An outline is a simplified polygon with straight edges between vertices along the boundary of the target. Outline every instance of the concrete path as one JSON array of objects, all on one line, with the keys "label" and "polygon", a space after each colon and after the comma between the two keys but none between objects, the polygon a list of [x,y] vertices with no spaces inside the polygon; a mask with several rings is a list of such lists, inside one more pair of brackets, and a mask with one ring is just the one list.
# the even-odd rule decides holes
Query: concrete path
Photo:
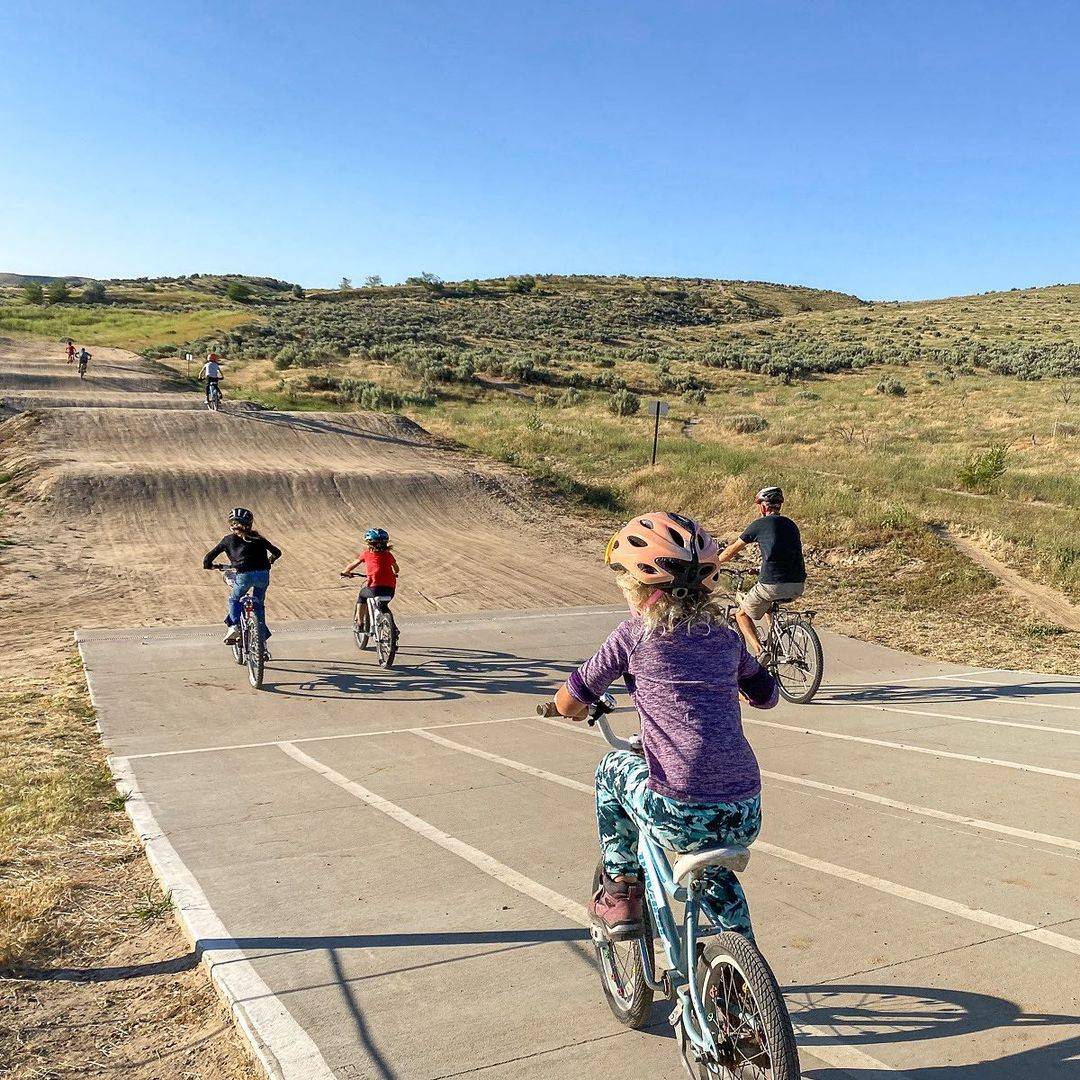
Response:
[{"label": "concrete path", "polygon": [[[671,1078],[683,1076],[661,1005],[646,1033],[621,1030],[605,1006],[580,915],[596,857],[590,778],[605,747],[588,728],[535,719],[533,710],[621,617],[612,608],[409,619],[395,671],[381,672],[338,622],[282,624],[264,692],[254,692],[217,639],[221,628],[81,632],[79,638],[99,719],[133,818],[194,939],[272,1073],[285,1078],[442,1078]],[[1080,1065],[1080,680],[1013,672],[972,671],[826,635],[827,683],[814,705],[748,713],[748,731],[765,771],[765,829],[744,879],[760,939],[790,1000],[807,1078],[870,1080],[1076,1080]]]}]

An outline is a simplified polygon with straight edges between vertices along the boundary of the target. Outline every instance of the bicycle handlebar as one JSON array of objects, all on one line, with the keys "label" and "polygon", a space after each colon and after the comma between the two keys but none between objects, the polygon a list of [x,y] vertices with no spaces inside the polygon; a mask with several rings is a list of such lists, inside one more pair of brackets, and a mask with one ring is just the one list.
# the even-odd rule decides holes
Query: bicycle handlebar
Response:
[{"label": "bicycle handlebar", "polygon": [[[612,695],[605,693],[599,701],[589,706],[586,717],[589,726],[598,725],[604,738],[613,749],[628,750],[639,755],[642,751],[640,734],[636,733],[628,739],[624,739],[615,734],[609,723],[608,714],[616,708],[616,701]],[[554,701],[550,701],[537,706],[537,715],[547,718],[560,715]]]}]

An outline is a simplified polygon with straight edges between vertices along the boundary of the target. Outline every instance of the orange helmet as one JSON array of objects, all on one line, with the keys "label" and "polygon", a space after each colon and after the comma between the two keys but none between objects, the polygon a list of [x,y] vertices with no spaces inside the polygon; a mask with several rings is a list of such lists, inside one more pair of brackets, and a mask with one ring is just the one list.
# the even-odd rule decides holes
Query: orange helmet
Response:
[{"label": "orange helmet", "polygon": [[627,572],[637,581],[651,585],[680,599],[694,592],[711,592],[719,579],[719,544],[691,518],[676,514],[662,512],[642,515],[630,521],[611,538],[605,554],[605,563],[614,570]]}]

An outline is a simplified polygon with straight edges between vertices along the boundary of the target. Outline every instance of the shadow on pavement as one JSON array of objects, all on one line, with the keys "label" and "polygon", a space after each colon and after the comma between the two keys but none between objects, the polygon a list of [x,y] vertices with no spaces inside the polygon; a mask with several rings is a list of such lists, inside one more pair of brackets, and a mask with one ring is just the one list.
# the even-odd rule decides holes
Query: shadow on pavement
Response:
[{"label": "shadow on pavement", "polygon": [[855,684],[848,686],[832,684],[824,688],[814,701],[816,705],[847,702],[871,705],[908,704],[941,705],[964,703],[995,702],[1007,702],[1012,698],[1049,698],[1062,695],[1072,695],[1080,698],[1080,682],[1066,682],[1062,681],[1001,685],[943,685],[917,686],[898,684],[863,685]]},{"label": "shadow on pavement", "polygon": [[264,678],[262,691],[281,695],[320,699],[375,698],[383,700],[440,701],[464,698],[516,694],[534,696],[552,693],[576,665],[488,650],[425,648],[405,648],[400,649],[395,667],[389,670],[379,669],[372,654],[369,659],[353,661],[296,659],[275,657]]},{"label": "shadow on pavement", "polygon": [[[839,1046],[854,1047],[874,1056],[874,1047],[891,1044],[920,1044],[1006,1028],[1014,1030],[1033,1027],[1080,1026],[1080,1016],[1024,1013],[1013,1001],[989,995],[918,986],[877,986],[870,984],[829,984],[818,986],[793,986],[785,989],[800,1049],[812,1055],[816,1047]],[[957,1051],[944,1049],[919,1056],[939,1059],[934,1065],[896,1065],[907,1080],[1060,1080],[1077,1075],[1080,1040],[1078,1036],[972,1064],[958,1065],[947,1062]],[[882,1070],[848,1066],[804,1069],[804,1080],[881,1080]]]}]

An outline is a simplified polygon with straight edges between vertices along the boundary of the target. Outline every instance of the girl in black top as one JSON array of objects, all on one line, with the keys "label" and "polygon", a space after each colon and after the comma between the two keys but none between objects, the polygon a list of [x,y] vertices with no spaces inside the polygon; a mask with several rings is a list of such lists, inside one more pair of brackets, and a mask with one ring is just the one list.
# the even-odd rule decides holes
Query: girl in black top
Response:
[{"label": "girl in black top", "polygon": [[224,639],[225,644],[232,644],[239,639],[240,600],[250,589],[263,640],[270,636],[265,620],[265,594],[270,582],[270,567],[282,554],[281,550],[253,529],[254,518],[251,511],[241,507],[230,512],[229,519],[231,532],[204,556],[203,569],[210,570],[214,568],[214,559],[221,554],[226,554],[237,573],[229,599],[229,609],[225,620],[229,629]]}]

